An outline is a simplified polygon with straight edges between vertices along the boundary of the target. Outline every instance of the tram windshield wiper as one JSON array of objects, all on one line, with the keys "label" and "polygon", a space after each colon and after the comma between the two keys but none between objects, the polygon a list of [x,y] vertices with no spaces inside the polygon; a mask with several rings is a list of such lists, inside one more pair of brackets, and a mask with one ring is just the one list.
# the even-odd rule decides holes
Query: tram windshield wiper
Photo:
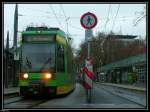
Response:
[{"label": "tram windshield wiper", "polygon": [[48,62],[51,63],[51,57],[49,57],[44,63],[40,69],[40,71],[43,70],[48,63]]},{"label": "tram windshield wiper", "polygon": [[28,58],[26,56],[26,63],[29,68],[32,68],[32,65]]}]

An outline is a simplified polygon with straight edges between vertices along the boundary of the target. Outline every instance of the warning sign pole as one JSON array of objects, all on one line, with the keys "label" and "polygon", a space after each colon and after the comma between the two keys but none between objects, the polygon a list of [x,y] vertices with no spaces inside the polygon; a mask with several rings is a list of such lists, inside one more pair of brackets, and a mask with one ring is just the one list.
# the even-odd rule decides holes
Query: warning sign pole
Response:
[{"label": "warning sign pole", "polygon": [[[91,78],[91,86],[90,84],[91,88],[90,89],[86,89],[87,102],[89,102],[90,104],[92,97],[92,92],[93,84],[93,80]],[[86,39],[87,41],[87,48],[88,54],[87,59],[90,59],[90,54],[91,56],[90,51],[91,51],[90,46],[90,39]],[[92,38],[92,35],[94,34],[90,33],[92,34],[88,36],[91,38]],[[93,31],[90,29],[89,32],[91,32]],[[84,76],[89,77],[87,75]],[[91,73],[93,71],[92,69]],[[87,38],[88,38],[88,37],[84,37]],[[87,30],[87,32],[88,32],[88,31]],[[87,67],[87,64],[86,65]],[[91,31],[90,31],[90,30],[91,30]]]},{"label": "warning sign pole", "polygon": [[87,44],[87,51],[88,53],[87,58],[85,62],[85,67],[83,68],[84,76],[84,86],[86,90],[86,94],[87,102],[89,102],[90,103],[92,99],[93,81],[94,78],[92,77],[95,77],[93,71],[93,63],[91,63],[92,61],[91,56],[90,52],[91,53],[90,41],[92,40],[93,34],[92,28],[94,28],[96,26],[97,22],[97,16],[96,18],[95,14],[88,12],[84,14],[83,14],[80,20],[80,22],[83,28],[85,28],[85,41]]}]

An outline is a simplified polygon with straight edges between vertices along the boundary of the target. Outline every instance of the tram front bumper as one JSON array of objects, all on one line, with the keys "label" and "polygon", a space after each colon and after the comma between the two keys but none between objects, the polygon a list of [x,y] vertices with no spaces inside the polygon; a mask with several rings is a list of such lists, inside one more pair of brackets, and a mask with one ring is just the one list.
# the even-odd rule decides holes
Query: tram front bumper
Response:
[{"label": "tram front bumper", "polygon": [[56,89],[55,88],[57,87],[48,87],[34,86],[31,86],[27,87],[20,87],[20,94],[23,95],[45,95],[48,94],[46,95],[52,94],[56,94]]}]

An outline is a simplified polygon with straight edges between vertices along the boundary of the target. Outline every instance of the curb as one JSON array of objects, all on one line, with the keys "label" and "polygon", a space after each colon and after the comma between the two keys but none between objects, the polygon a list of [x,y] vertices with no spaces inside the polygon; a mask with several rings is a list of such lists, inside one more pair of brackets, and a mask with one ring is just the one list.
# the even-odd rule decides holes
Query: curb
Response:
[{"label": "curb", "polygon": [[13,95],[14,95],[18,94],[19,96],[19,89],[14,89],[10,88],[10,89],[7,90],[7,89],[3,91],[4,96]]},{"label": "curb", "polygon": [[4,93],[4,96],[14,95],[18,94],[19,96],[19,92],[11,92],[9,93]]},{"label": "curb", "polygon": [[116,87],[126,89],[135,91],[146,92],[146,89],[140,88],[135,88],[125,87],[117,85],[106,84],[104,83],[99,83],[103,85]]}]

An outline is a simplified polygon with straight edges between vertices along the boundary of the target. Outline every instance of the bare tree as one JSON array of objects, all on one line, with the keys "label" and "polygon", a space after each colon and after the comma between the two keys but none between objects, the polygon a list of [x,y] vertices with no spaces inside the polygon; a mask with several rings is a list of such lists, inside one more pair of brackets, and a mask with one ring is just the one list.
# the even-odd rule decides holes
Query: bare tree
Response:
[{"label": "bare tree", "polygon": [[[94,71],[96,71],[96,69],[104,65],[108,64],[112,62],[118,61],[129,57],[132,56],[144,53],[146,52],[146,48],[144,40],[139,39],[137,40],[135,39],[131,41],[126,41],[122,39],[118,39],[114,38],[114,34],[113,32],[109,32],[111,33],[107,35],[103,33],[98,33],[98,35],[92,38],[91,45],[91,56],[94,62]],[[87,56],[87,44],[85,42],[82,42],[81,46],[80,44],[80,51],[79,49],[77,54],[76,61],[77,61],[76,63],[81,66],[81,65],[83,66],[85,62],[85,60]],[[102,45],[101,47],[101,43],[103,43]]]}]

